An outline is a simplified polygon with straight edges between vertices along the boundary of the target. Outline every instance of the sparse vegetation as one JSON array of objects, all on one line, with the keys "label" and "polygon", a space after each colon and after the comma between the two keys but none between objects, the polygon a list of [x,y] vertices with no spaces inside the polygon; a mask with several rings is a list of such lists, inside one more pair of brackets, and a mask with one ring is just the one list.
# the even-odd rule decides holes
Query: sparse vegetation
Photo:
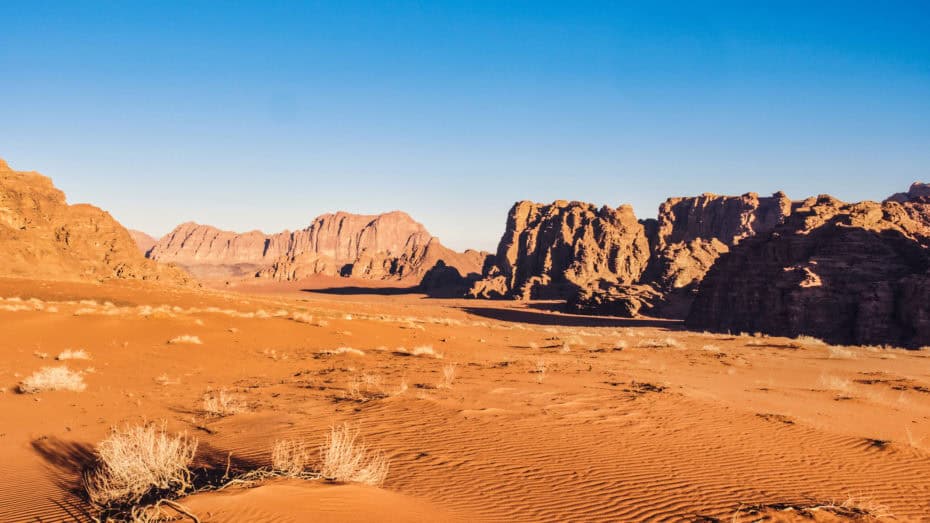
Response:
[{"label": "sparse vegetation", "polygon": [[824,389],[845,392],[849,392],[852,388],[852,382],[846,379],[837,376],[829,375],[820,375],[819,383]]},{"label": "sparse vegetation", "polygon": [[171,339],[167,342],[170,344],[194,344],[199,345],[203,343],[198,336],[190,335],[182,335]]},{"label": "sparse vegetation", "polygon": [[443,359],[443,354],[439,353],[434,350],[432,346],[428,345],[419,346],[412,349],[411,354],[415,356],[426,356],[433,357],[437,359]]},{"label": "sparse vegetation", "polygon": [[275,473],[288,477],[303,477],[307,475],[318,479],[318,475],[309,471],[312,463],[311,450],[304,442],[295,440],[280,440],[275,442],[272,452],[272,468]]},{"label": "sparse vegetation", "polygon": [[439,385],[439,388],[451,388],[454,382],[456,374],[456,364],[452,363],[443,366],[442,373],[443,371],[443,378]]},{"label": "sparse vegetation", "polygon": [[87,360],[91,359],[89,354],[85,350],[81,349],[76,350],[70,349],[66,349],[56,356],[56,360]]},{"label": "sparse vegetation", "polygon": [[23,380],[18,387],[20,392],[31,394],[46,391],[70,391],[79,392],[86,389],[86,385],[81,374],[71,370],[66,366],[58,366],[54,367],[44,367]]},{"label": "sparse vegetation", "polygon": [[350,428],[347,423],[341,426],[332,428],[324,444],[320,449],[320,475],[329,481],[349,482],[380,486],[386,477],[389,469],[389,464],[383,453],[370,451],[367,446],[360,442],[358,431]]},{"label": "sparse vegetation", "polygon": [[642,340],[636,345],[641,348],[679,348],[681,345],[675,338],[669,337],[662,339],[654,339]]},{"label": "sparse vegetation", "polygon": [[122,519],[135,520],[145,512],[144,506],[157,503],[161,500],[179,497],[193,488],[192,474],[189,469],[197,449],[198,441],[183,433],[171,435],[166,432],[165,425],[148,424],[113,429],[110,435],[96,446],[97,462],[95,467],[84,475],[83,484],[89,500],[106,515],[123,516]]},{"label": "sparse vegetation", "polygon": [[548,370],[548,362],[542,359],[536,361],[534,369],[529,372],[536,374],[536,381],[541,384],[544,380],[547,374]]},{"label": "sparse vegetation", "polygon": [[204,395],[202,406],[204,412],[211,416],[218,417],[223,417],[239,413],[246,410],[246,406],[238,397],[228,393],[224,388],[217,393],[213,392]]},{"label": "sparse vegetation", "polygon": [[830,358],[835,359],[855,359],[855,353],[851,350],[846,349],[836,346],[828,346],[827,349]]},{"label": "sparse vegetation", "polygon": [[816,514],[828,514],[842,517],[844,521],[848,520],[863,521],[876,521],[894,518],[887,506],[872,501],[850,497],[843,501],[830,501],[819,503],[806,503],[802,504],[786,503],[777,503],[747,506],[740,506],[734,513],[731,519],[732,523],[742,523],[742,516],[751,516],[750,521],[768,521],[775,514],[783,513],[792,515],[791,520],[798,518],[805,520],[821,519]]},{"label": "sparse vegetation", "polygon": [[326,350],[321,352],[320,354],[331,355],[336,355],[345,354],[359,356],[364,356],[365,352],[361,350],[348,347],[341,347],[331,350]]}]

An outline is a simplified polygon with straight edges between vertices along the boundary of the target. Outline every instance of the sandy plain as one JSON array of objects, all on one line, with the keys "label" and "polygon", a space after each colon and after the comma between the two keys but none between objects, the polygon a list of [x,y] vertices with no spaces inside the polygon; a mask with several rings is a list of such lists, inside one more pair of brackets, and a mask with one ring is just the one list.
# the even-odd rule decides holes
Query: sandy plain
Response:
[{"label": "sandy plain", "polygon": [[[831,347],[816,340],[692,332],[673,321],[599,318],[560,314],[553,303],[434,299],[400,288],[321,278],[296,284],[259,284],[199,290],[174,289],[137,282],[94,284],[3,279],[0,288],[0,522],[90,521],[92,513],[80,494],[80,472],[93,461],[94,446],[115,426],[156,421],[198,438],[197,467],[242,471],[267,466],[273,442],[285,438],[319,442],[331,426],[347,422],[390,460],[390,472],[382,488],[290,479],[196,494],[179,500],[204,521],[886,521],[930,521],[930,352],[868,347]],[[63,365],[82,375],[85,390],[20,394],[17,384],[41,367]],[[242,412],[218,417],[204,411],[204,397],[221,391],[234,400]],[[84,350],[90,359],[55,360],[65,349]]]}]

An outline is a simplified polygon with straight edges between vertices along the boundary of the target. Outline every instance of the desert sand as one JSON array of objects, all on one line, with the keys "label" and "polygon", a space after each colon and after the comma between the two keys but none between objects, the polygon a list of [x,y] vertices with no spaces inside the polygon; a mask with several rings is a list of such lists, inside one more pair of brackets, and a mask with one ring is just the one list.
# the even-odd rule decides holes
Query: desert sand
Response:
[{"label": "desert sand", "polygon": [[[674,320],[591,317],[552,312],[552,303],[427,298],[395,284],[320,277],[308,281],[244,283],[221,289],[172,287],[144,281],[48,282],[11,278],[0,280],[4,359],[0,359],[0,468],[0,521],[90,521],[92,513],[80,494],[81,471],[92,462],[94,445],[114,427],[164,420],[169,432],[185,432],[199,440],[196,467],[244,471],[268,465],[275,440],[300,439],[318,445],[331,426],[347,422],[391,463],[382,487],[286,479],[198,494],[178,500],[204,521],[785,521],[925,521],[930,510],[930,356],[926,351],[830,346],[816,340],[691,332]],[[42,367],[64,365],[84,378],[85,390],[17,393],[17,384]],[[217,415],[205,411],[204,398],[223,391],[239,412]],[[56,360],[68,348],[89,358]]]}]

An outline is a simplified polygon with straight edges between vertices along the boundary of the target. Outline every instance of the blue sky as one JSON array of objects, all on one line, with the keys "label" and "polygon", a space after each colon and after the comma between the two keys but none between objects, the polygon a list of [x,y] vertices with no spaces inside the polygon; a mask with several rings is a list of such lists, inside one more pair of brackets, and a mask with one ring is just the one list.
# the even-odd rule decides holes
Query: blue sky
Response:
[{"label": "blue sky", "polygon": [[452,247],[493,249],[502,233],[508,208],[517,200],[577,199],[614,206],[631,202],[639,217],[654,217],[659,203],[669,196],[786,191],[793,199],[826,192],[847,200],[880,199],[918,180],[930,180],[930,3],[924,2],[477,2],[0,2],[0,155],[15,168],[46,173],[76,202],[90,202],[108,210],[125,225],[159,235],[188,219],[235,230],[299,229],[320,213],[338,210],[372,213],[402,208]]}]

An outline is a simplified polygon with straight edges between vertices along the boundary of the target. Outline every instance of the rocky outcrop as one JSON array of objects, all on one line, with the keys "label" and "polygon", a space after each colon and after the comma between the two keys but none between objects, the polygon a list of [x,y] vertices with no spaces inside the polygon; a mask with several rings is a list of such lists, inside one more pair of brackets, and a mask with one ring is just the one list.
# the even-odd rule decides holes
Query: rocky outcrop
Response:
[{"label": "rocky outcrop", "polygon": [[792,202],[784,193],[779,192],[769,197],[760,197],[755,193],[748,193],[741,196],[721,196],[707,193],[697,197],[670,198],[659,207],[658,224],[654,248],[654,257],[647,279],[665,290],[685,288],[700,282],[719,256],[744,239],[770,231],[791,214]]},{"label": "rocky outcrop", "polygon": [[457,253],[444,247],[419,223],[403,212],[396,211],[378,215],[359,215],[341,212],[319,216],[306,229],[269,235],[256,231],[240,234],[192,223],[184,223],[160,240],[150,253],[152,259],[175,262],[202,278],[259,277],[282,281],[297,280],[318,274],[373,279],[418,280],[440,260],[466,274],[480,272],[484,254],[473,251]]},{"label": "rocky outcrop", "polygon": [[474,297],[565,298],[581,289],[615,285],[628,285],[637,281],[645,270],[650,256],[650,248],[644,225],[637,220],[630,205],[614,209],[606,206],[600,208],[583,202],[556,201],[549,206],[522,200],[515,204],[509,212],[506,230],[500,242],[497,253],[481,279],[472,286],[468,294]]},{"label": "rocky outcrop", "polygon": [[0,252],[3,260],[0,264],[0,275],[43,279],[88,280],[128,279],[159,280],[175,283],[188,283],[189,277],[177,268],[162,266],[145,258],[139,251],[128,231],[107,213],[94,206],[83,204],[70,205],[66,203],[65,195],[55,187],[50,179],[37,173],[14,171],[0,159]]},{"label": "rocky outcrop", "polygon": [[916,200],[923,198],[930,198],[930,183],[914,182],[907,192],[896,193],[892,195],[885,200],[886,202],[891,201],[901,203],[909,201]]},{"label": "rocky outcrop", "polygon": [[638,221],[629,205],[614,209],[577,202],[555,202],[551,206],[520,201],[511,209],[506,230],[493,263],[468,293],[473,297],[566,298],[569,312],[620,315],[655,314],[683,317],[693,296],[694,288],[720,255],[744,239],[773,229],[791,213],[792,202],[782,193],[760,198],[755,192],[736,197],[707,194],[698,197],[671,198],[661,205],[657,220]]},{"label": "rocky outcrop", "polygon": [[158,240],[144,232],[132,229],[127,229],[130,235],[140,252],[145,255],[154,247]]},{"label": "rocky outcrop", "polygon": [[809,199],[798,205],[786,222],[769,233],[745,240],[719,259],[702,282],[686,323],[692,328],[731,332],[759,332],[787,336],[810,335],[832,343],[871,345],[889,344],[913,347],[930,344],[930,284],[928,246],[930,242],[930,203],[918,197],[915,201],[847,204],[827,196]]}]

